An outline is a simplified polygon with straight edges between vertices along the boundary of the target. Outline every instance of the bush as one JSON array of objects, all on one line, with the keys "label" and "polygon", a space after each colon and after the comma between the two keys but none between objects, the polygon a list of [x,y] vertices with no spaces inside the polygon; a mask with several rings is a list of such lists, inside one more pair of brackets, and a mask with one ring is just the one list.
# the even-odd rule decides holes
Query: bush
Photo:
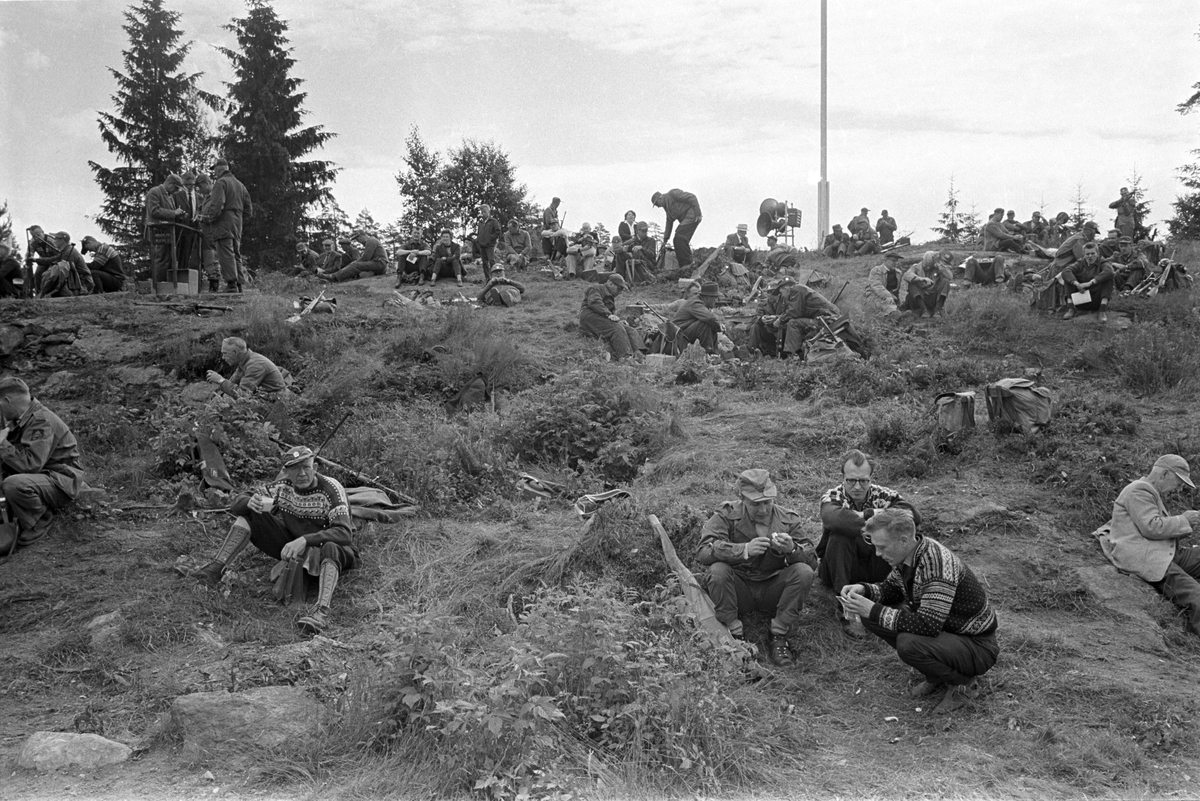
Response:
[{"label": "bush", "polygon": [[153,471],[161,478],[171,478],[181,474],[197,473],[200,469],[200,459],[195,436],[197,430],[211,430],[213,441],[217,444],[234,485],[245,485],[271,477],[277,472],[280,448],[272,439],[277,433],[276,428],[262,418],[263,402],[250,398],[221,398],[198,410],[178,403],[161,402],[150,414],[150,427],[158,432],[149,443],[154,459]]}]

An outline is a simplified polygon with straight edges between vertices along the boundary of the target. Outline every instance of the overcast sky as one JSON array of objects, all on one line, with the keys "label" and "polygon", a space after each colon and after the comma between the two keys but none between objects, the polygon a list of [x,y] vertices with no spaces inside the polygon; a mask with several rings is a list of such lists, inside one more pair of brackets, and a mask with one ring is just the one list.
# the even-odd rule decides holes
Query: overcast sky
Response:
[{"label": "overcast sky", "polygon": [[[352,219],[364,207],[382,222],[400,215],[395,179],[410,126],[417,125],[429,146],[441,152],[468,137],[493,141],[508,152],[533,200],[544,204],[558,194],[569,229],[586,220],[614,227],[628,207],[642,218],[661,219],[649,201],[652,191],[680,187],[697,194],[705,216],[694,243],[714,244],[742,221],[753,225],[759,202],[769,196],[792,201],[805,215],[798,246],[815,240],[819,141],[819,2],[812,0],[279,0],[276,12],[289,23],[297,76],[306,81],[308,120],[338,134],[322,155],[343,168],[333,192]],[[1174,110],[1200,78],[1200,5],[1194,0],[1009,0],[985,3],[968,0],[832,0],[829,15],[829,170],[832,221],[844,224],[863,206],[889,209],[903,231],[927,238],[953,178],[965,207],[1015,209],[1023,220],[1042,205],[1049,214],[1069,208],[1078,183],[1102,222],[1112,223],[1108,205],[1135,170],[1141,174],[1155,221],[1167,218],[1179,189],[1175,171],[1200,144],[1200,114],[1184,118]],[[113,79],[105,67],[122,68],[124,3],[109,0],[0,2],[0,199],[7,199],[18,232],[33,222],[80,237],[99,231],[90,220],[102,200],[86,161],[117,166],[98,136],[97,111],[112,110]],[[193,48],[188,64],[208,90],[219,92],[231,69],[214,47],[235,44],[221,25],[246,11],[236,0],[168,0]]]}]

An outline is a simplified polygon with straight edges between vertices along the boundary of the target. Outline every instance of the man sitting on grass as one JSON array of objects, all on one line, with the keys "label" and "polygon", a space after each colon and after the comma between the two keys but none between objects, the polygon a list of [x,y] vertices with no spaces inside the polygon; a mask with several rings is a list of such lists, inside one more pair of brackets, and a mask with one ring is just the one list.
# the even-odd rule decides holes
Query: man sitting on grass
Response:
[{"label": "man sitting on grass", "polygon": [[[1115,273],[1110,263],[1100,258],[1098,246],[1090,242],[1083,246],[1083,258],[1073,264],[1062,272],[1061,278],[1068,294],[1068,308],[1063,316],[1064,320],[1072,319],[1080,311],[1098,311],[1101,324],[1107,322],[1107,310],[1115,285]],[[1086,292],[1090,298],[1085,302],[1077,304],[1070,298],[1070,294]]]},{"label": "man sitting on grass", "polygon": [[932,319],[935,316],[941,317],[944,313],[944,306],[950,290],[952,265],[954,257],[950,250],[925,252],[920,261],[912,265],[903,277],[905,300],[904,308],[913,312],[919,319],[926,311]]},{"label": "man sitting on grass", "polygon": [[774,614],[770,624],[770,657],[780,667],[792,666],[793,660],[787,645],[787,633],[797,622],[813,580],[813,566],[817,563],[813,546],[803,532],[803,520],[797,512],[776,505],[777,489],[765,469],[752,469],[741,472],[735,484],[739,499],[723,503],[702,527],[697,560],[708,567],[707,591],[714,604],[716,617],[739,640],[743,635],[742,615],[756,610]]},{"label": "man sitting on grass", "polygon": [[284,561],[297,560],[307,575],[318,576],[318,599],[313,610],[299,619],[298,624],[303,631],[317,635],[329,625],[331,600],[341,573],[354,567],[359,554],[351,539],[352,527],[349,503],[344,489],[338,481],[315,471],[315,453],[306,446],[295,446],[282,455],[282,477],[252,494],[240,495],[229,509],[236,518],[213,560],[198,569],[176,567],[181,575],[214,585],[219,582],[229,563],[250,543],[271,557]]},{"label": "man sitting on grass", "polygon": [[1187,486],[1194,489],[1188,462],[1179,455],[1167,454],[1157,460],[1149,474],[1128,484],[1117,497],[1107,531],[1100,536],[1100,544],[1105,555],[1119,571],[1138,576],[1187,613],[1189,630],[1200,635],[1200,548],[1181,547],[1181,541],[1200,529],[1200,511],[1188,510],[1173,516],[1168,514],[1163,497]]},{"label": "man sitting on grass", "polygon": [[927,697],[946,685],[945,693],[934,712],[947,713],[960,707],[978,694],[978,678],[994,665],[1000,652],[996,636],[998,622],[983,586],[968,566],[945,546],[917,533],[912,513],[903,509],[887,509],[878,511],[866,524],[864,537],[893,569],[881,583],[845,585],[839,599],[846,614],[859,614],[867,629],[895,648],[901,660],[921,672],[924,679],[909,692],[913,698]]},{"label": "man sitting on grass", "polygon": [[590,284],[584,294],[579,317],[580,330],[584,335],[601,339],[606,343],[613,358],[619,360],[645,351],[645,344],[638,330],[624,321],[616,312],[615,299],[629,287],[624,277],[612,272],[603,284]]}]

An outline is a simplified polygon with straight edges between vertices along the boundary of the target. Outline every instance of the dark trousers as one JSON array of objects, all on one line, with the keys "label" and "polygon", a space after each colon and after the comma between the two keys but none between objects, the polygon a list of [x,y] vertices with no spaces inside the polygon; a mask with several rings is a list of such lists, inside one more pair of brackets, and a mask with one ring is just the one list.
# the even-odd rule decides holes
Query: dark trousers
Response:
[{"label": "dark trousers", "polygon": [[[229,511],[234,515],[246,519],[250,526],[251,543],[262,552],[276,559],[281,559],[282,548],[299,536],[289,532],[281,520],[272,514],[264,514],[251,511],[248,505],[250,496],[242,495],[234,502]],[[354,568],[355,562],[354,551],[334,543],[323,543],[320,547],[320,561],[332,560],[342,572]]]},{"label": "dark trousers", "polygon": [[674,250],[679,267],[682,269],[692,264],[693,258],[690,242],[699,224],[698,220],[697,222],[682,223],[677,226],[673,239]]},{"label": "dark trousers", "polygon": [[490,275],[491,268],[495,261],[495,243],[484,245],[476,243],[476,251],[483,269],[483,274],[485,282]]},{"label": "dark trousers", "polygon": [[707,591],[714,605],[717,619],[727,626],[735,624],[742,614],[754,611],[772,612],[771,630],[773,634],[784,635],[796,623],[813,580],[813,571],[806,563],[791,564],[775,576],[765,581],[747,581],[729,564],[718,562],[710,566]]},{"label": "dark trousers", "polygon": [[751,350],[757,349],[766,357],[774,357],[778,355],[778,330],[769,324],[763,323],[761,318],[751,325],[749,341]]},{"label": "dark trousers", "polygon": [[542,245],[544,254],[549,261],[555,258],[562,258],[566,257],[567,245],[565,238],[561,237],[542,237]]},{"label": "dark trousers", "polygon": [[705,321],[695,320],[685,325],[678,327],[678,336],[684,340],[683,346],[694,342],[699,344],[707,352],[715,352],[717,348],[717,331],[710,327]]},{"label": "dark trousers", "polygon": [[415,261],[409,261],[407,257],[400,261],[398,271],[400,275],[414,275],[423,276],[427,275],[429,270],[428,264],[430,256],[415,256]]},{"label": "dark trousers", "polygon": [[823,548],[818,573],[821,581],[833,589],[835,594],[839,594],[845,585],[859,583],[880,583],[891,573],[891,566],[876,554],[873,546],[866,543],[861,534],[851,537],[833,534],[828,534],[822,544]]},{"label": "dark trousers", "polygon": [[[1097,311],[1107,306],[1115,287],[1115,281],[1112,277],[1086,290],[1089,294],[1090,298],[1089,302],[1075,307],[1078,311]],[[1073,293],[1081,291],[1075,282],[1066,282],[1068,292]]]},{"label": "dark trousers", "polygon": [[943,632],[934,637],[930,637],[906,633],[897,634],[887,630],[863,617],[862,622],[865,628],[882,639],[895,649],[902,662],[918,670],[930,683],[960,685],[970,683],[972,679],[987,672],[996,662],[999,652],[999,646],[994,632],[988,635],[966,636]]},{"label": "dark trousers", "polygon": [[1163,579],[1151,584],[1165,597],[1188,614],[1188,628],[1194,633],[1200,635],[1200,548],[1179,548]]},{"label": "dark trousers", "polygon": [[228,285],[240,285],[240,241],[232,236],[215,240],[217,258],[220,270],[220,276]]},{"label": "dark trousers", "polygon": [[430,269],[430,277],[435,278],[448,278],[453,277],[458,278],[463,275],[463,267],[461,261],[458,257],[448,258],[437,258]]},{"label": "dark trousers", "polygon": [[95,285],[95,294],[121,291],[124,285],[125,276],[122,271],[121,262],[118,257],[106,263],[105,270],[93,268],[92,273]]},{"label": "dark trousers", "polygon": [[9,259],[0,264],[0,297],[19,297],[22,293],[21,288],[12,283],[14,279],[22,278],[23,271],[20,263],[13,259]]}]

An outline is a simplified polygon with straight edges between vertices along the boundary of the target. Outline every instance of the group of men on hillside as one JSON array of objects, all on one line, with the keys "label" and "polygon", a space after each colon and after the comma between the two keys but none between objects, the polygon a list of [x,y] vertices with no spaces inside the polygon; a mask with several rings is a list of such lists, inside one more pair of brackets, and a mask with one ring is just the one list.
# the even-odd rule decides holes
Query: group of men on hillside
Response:
[{"label": "group of men on hillside", "polygon": [[869,217],[870,210],[864,206],[858,215],[851,219],[845,231],[840,224],[833,225],[831,233],[825,236],[821,248],[822,254],[829,258],[872,255],[880,252],[896,242],[895,234],[898,227],[894,219],[885,208],[872,227]]}]

